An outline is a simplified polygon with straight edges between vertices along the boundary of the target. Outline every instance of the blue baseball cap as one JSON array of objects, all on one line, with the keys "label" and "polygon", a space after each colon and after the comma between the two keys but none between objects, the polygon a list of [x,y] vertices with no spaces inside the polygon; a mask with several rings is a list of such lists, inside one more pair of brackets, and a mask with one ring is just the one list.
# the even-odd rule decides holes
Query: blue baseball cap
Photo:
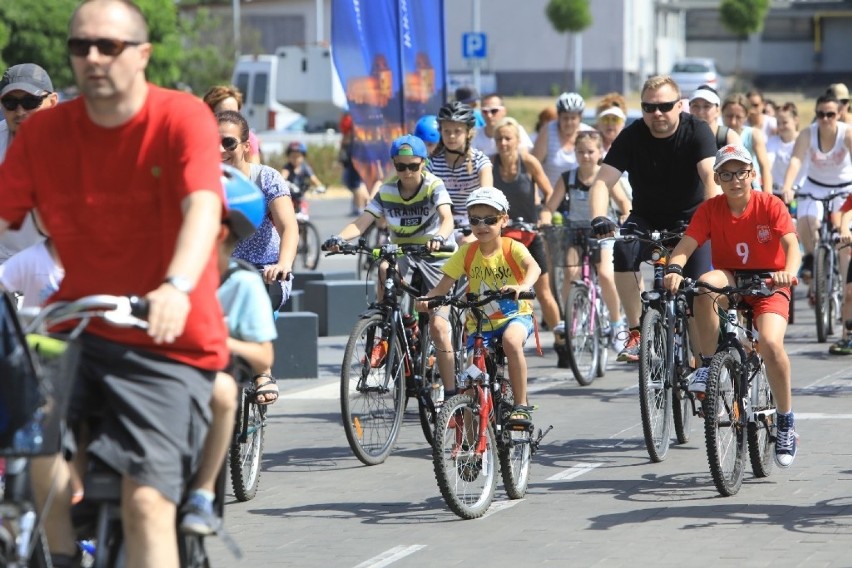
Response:
[{"label": "blue baseball cap", "polygon": [[394,140],[391,146],[391,158],[398,156],[414,156],[419,157],[425,160],[428,156],[427,150],[423,141],[418,137],[411,135],[404,135]]}]

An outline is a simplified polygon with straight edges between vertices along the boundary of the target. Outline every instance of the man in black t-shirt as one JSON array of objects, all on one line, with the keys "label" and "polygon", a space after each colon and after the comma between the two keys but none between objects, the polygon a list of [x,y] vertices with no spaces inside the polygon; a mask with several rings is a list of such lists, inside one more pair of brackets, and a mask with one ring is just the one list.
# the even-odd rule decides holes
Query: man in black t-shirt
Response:
[{"label": "man in black t-shirt", "polygon": [[[643,120],[635,122],[623,130],[614,141],[590,190],[591,212],[596,233],[607,233],[615,227],[605,217],[609,204],[610,190],[626,170],[633,190],[633,210],[625,223],[634,223],[642,229],[677,229],[690,220],[695,210],[703,200],[721,193],[713,178],[713,164],[716,151],[714,136],[706,123],[682,111],[680,89],[669,76],[654,76],[646,81],[641,93]],[[615,281],[631,333],[618,361],[638,361],[642,281],[639,271],[640,264],[649,257],[649,247],[640,243],[619,241],[615,243],[614,258]],[[710,269],[710,249],[704,248],[693,255],[683,273],[695,278]]]}]

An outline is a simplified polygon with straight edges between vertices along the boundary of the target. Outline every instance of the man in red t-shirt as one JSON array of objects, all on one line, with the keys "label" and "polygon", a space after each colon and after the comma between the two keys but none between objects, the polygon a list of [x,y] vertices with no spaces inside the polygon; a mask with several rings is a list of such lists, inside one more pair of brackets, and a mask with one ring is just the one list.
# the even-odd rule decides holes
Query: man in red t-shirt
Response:
[{"label": "man in red t-shirt", "polygon": [[[666,287],[675,292],[681,284],[683,266],[691,254],[708,239],[712,241],[712,262],[715,269],[702,275],[700,280],[717,287],[735,285],[734,271],[769,272],[779,292],[766,298],[746,298],[754,311],[756,325],[760,332],[760,344],[770,385],[777,403],[777,438],[775,459],[780,467],[790,467],[795,456],[797,436],[794,431],[790,381],[791,374],[789,358],[784,348],[784,340],[789,312],[790,288],[801,263],[801,255],[798,240],[792,220],[783,202],[771,194],[751,191],[751,180],[755,177],[751,154],[742,145],[727,145],[718,151],[714,165],[714,181],[721,186],[723,193],[702,203],[695,212],[683,238],[673,251],[665,278]],[[715,353],[719,329],[718,305],[725,307],[725,298],[713,293],[702,293],[695,296],[694,310],[697,332],[697,344],[704,360],[694,375],[690,390],[703,393],[706,386],[708,358]]]},{"label": "man in red t-shirt", "polygon": [[[152,49],[144,16],[134,4],[120,0],[85,0],[72,15],[67,44],[80,98],[30,117],[16,137],[0,170],[0,232],[19,226],[29,210],[37,207],[66,269],[66,277],[53,300],[69,300],[92,294],[141,295],[150,301],[149,330],[118,329],[94,320],[84,336],[80,371],[70,405],[69,423],[82,424],[94,413],[102,414],[102,430],[93,430],[88,451],[122,474],[122,506],[128,557],[136,565],[178,567],[175,511],[185,484],[197,465],[209,418],[209,401],[215,372],[225,366],[228,357],[224,319],[216,297],[218,275],[214,245],[223,211],[219,148],[209,141],[218,139],[217,123],[202,102],[190,95],[161,89],[146,82],[145,71]],[[33,479],[37,500],[43,501],[54,479],[59,491],[45,525],[55,565],[72,565],[78,552],[70,525],[68,471],[64,461],[44,457],[33,462]]]}]

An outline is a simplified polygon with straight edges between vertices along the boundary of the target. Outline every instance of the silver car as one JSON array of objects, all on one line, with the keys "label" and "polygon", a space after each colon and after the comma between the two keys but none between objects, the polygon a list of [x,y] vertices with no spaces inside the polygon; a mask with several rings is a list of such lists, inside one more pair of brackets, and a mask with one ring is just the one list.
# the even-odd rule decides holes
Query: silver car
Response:
[{"label": "silver car", "polygon": [[687,98],[700,86],[705,84],[710,86],[717,90],[720,89],[719,77],[715,61],[708,58],[685,58],[675,62],[673,66],[670,74],[681,90],[682,96]]}]

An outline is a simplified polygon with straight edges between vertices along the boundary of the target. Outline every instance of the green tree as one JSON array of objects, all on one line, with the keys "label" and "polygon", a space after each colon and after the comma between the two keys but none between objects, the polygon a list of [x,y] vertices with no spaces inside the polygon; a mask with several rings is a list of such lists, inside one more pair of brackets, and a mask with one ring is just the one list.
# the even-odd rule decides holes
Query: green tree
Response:
[{"label": "green tree", "polygon": [[[56,88],[61,89],[73,85],[73,77],[68,61],[66,42],[70,17],[79,2],[75,0],[39,0],[35,2],[0,2],[0,61],[4,69],[8,66],[26,62],[37,63],[47,70]],[[178,28],[177,9],[173,0],[138,0],[138,4],[148,20],[150,37],[153,44],[153,52],[147,75],[152,82],[166,86],[174,86],[180,79],[180,63],[183,52]]]},{"label": "green tree", "polygon": [[550,0],[545,11],[548,18],[555,30],[560,33],[573,34],[574,42],[574,86],[574,90],[579,90],[582,83],[582,45],[581,32],[592,24],[592,18],[589,4],[589,0]]},{"label": "green tree", "polygon": [[221,54],[234,54],[233,34],[229,26],[225,25],[220,17],[212,14],[207,8],[200,8],[191,15],[185,13],[181,19],[181,26],[184,44],[184,55],[181,65],[181,81],[194,92],[201,96],[210,86],[229,83],[234,64],[233,57]]},{"label": "green tree", "polygon": [[741,67],[741,57],[742,41],[752,34],[762,30],[769,7],[769,0],[723,0],[720,5],[719,10],[721,22],[726,29],[737,36],[737,43],[735,65],[735,74],[739,75]]}]

